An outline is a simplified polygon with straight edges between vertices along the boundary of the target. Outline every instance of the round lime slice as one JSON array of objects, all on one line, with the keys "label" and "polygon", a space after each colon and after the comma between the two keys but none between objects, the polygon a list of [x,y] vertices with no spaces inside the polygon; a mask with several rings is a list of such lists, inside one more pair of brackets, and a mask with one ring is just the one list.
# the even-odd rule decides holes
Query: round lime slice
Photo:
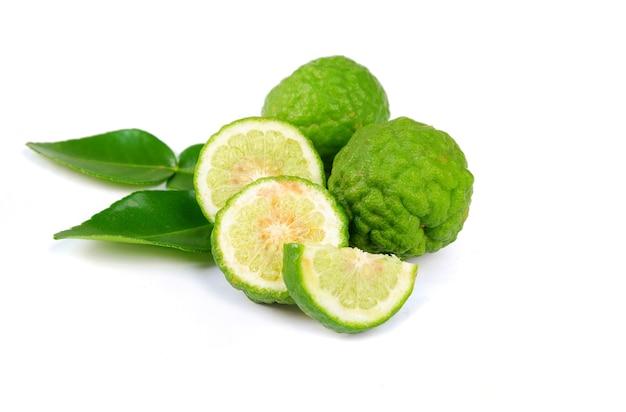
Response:
[{"label": "round lime slice", "polygon": [[203,212],[210,221],[214,221],[217,213],[235,193],[247,184],[264,177],[284,175],[300,177],[325,186],[325,177],[323,165],[310,140],[295,127],[285,122],[273,119],[258,117],[250,117],[235,121],[224,126],[207,141],[200,152],[194,173],[194,186],[199,204]]},{"label": "round lime slice", "polygon": [[234,287],[241,290],[254,302],[294,304],[282,277],[283,254],[283,244],[290,242],[307,242],[313,244],[328,244],[336,246],[348,246],[348,220],[343,210],[324,187],[301,178],[288,176],[258,178],[229,199],[224,207],[217,213],[211,239],[213,258],[228,280]]},{"label": "round lime slice", "polygon": [[404,261],[392,255],[367,253],[355,248],[315,244],[289,243],[284,245],[283,278],[289,292],[297,304],[305,313],[325,326],[337,332],[353,333],[365,331],[383,323],[399,311],[412,292],[417,274],[417,265]]}]

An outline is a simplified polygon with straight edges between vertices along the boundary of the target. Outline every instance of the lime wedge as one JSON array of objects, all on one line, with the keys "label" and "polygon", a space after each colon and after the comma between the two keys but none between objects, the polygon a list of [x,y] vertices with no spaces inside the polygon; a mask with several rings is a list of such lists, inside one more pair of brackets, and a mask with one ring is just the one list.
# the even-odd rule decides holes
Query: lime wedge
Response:
[{"label": "lime wedge", "polygon": [[217,213],[211,239],[213,258],[232,286],[243,291],[254,302],[293,304],[282,277],[283,254],[283,244],[290,242],[306,242],[314,244],[328,244],[336,246],[348,246],[348,220],[343,210],[324,187],[301,178],[288,176],[258,178],[229,199],[224,207]]},{"label": "lime wedge", "polygon": [[303,135],[296,127],[282,121],[259,117],[250,117],[235,121],[224,126],[207,141],[200,152],[194,175],[194,186],[199,205],[209,221],[213,222],[218,210],[222,208],[230,197],[239,191],[245,185],[263,177],[284,175],[300,177],[325,186],[325,178],[323,165],[310,140]]},{"label": "lime wedge", "polygon": [[382,324],[399,311],[412,292],[417,274],[417,265],[403,261],[392,255],[366,253],[356,248],[296,243],[284,244],[283,278],[288,290],[298,306],[308,315],[328,328],[338,332],[351,333],[361,332]]}]

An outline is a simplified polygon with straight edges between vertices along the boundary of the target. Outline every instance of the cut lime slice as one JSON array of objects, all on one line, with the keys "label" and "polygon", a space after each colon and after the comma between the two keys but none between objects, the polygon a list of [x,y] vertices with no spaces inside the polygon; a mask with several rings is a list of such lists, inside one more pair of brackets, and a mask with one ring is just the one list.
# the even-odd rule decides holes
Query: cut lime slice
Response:
[{"label": "cut lime slice", "polygon": [[284,244],[283,278],[288,290],[297,304],[305,313],[325,326],[337,332],[354,333],[368,330],[385,322],[401,308],[412,292],[417,274],[417,264],[402,261],[393,255],[375,254],[367,253],[355,248],[295,243]]},{"label": "cut lime slice", "polygon": [[230,198],[224,207],[217,213],[211,240],[213,257],[217,264],[233,287],[241,290],[254,302],[293,304],[282,277],[283,254],[283,244],[290,242],[308,242],[314,244],[328,244],[336,246],[348,246],[348,220],[343,210],[324,187],[301,178],[286,176],[259,178]]},{"label": "cut lime slice", "polygon": [[218,210],[222,208],[230,197],[239,191],[245,185],[263,177],[284,175],[300,177],[325,186],[325,177],[322,163],[310,140],[303,135],[296,127],[282,121],[259,117],[250,117],[235,121],[223,127],[206,142],[200,153],[194,173],[194,187],[201,208],[208,219],[214,221]]}]

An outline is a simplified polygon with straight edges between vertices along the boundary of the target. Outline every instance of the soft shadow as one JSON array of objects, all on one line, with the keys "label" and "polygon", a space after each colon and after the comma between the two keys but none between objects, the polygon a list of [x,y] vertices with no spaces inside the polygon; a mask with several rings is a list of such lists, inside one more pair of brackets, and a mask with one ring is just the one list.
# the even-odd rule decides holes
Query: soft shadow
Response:
[{"label": "soft shadow", "polygon": [[306,315],[297,305],[289,305],[267,304],[260,303],[261,309],[266,312],[268,316],[274,319],[278,319],[279,323],[289,324],[291,328],[299,333],[304,333],[317,337],[323,337],[337,341],[361,341],[380,338],[391,333],[396,329],[404,328],[407,323],[408,314],[400,312],[383,324],[368,330],[356,333],[349,333],[337,332],[326,327],[320,323]]},{"label": "soft shadow", "polygon": [[207,268],[215,266],[211,253],[192,252],[188,252],[173,248],[151,245],[95,240],[63,239],[63,240],[55,242],[50,247],[51,251],[56,252],[69,249],[73,249],[71,253],[77,254],[89,260],[109,260],[114,259],[118,261],[140,261],[144,260],[157,261],[179,262],[193,265],[200,268]]}]

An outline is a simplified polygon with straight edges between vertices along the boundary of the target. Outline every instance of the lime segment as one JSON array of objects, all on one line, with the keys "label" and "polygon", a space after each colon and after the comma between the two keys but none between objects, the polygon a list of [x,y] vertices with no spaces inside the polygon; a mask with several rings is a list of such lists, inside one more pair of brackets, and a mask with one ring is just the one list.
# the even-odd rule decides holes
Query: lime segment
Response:
[{"label": "lime segment", "polygon": [[284,244],[283,278],[288,290],[299,307],[307,314],[329,328],[338,332],[355,333],[370,329],[383,323],[393,316],[403,305],[412,292],[417,274],[417,264],[404,262],[392,255],[375,254],[367,253],[355,248],[296,243]]},{"label": "lime segment", "polygon": [[230,199],[217,214],[212,235],[212,252],[216,263],[224,273],[228,281],[236,288],[242,290],[252,301],[270,303],[293,303],[282,277],[283,245],[288,242],[305,242],[343,246],[348,245],[348,223],[346,215],[324,187],[298,177],[279,176],[259,179],[245,187]]},{"label": "lime segment", "polygon": [[209,220],[214,222],[217,211],[223,207],[231,196],[240,191],[242,187],[260,178],[280,175],[297,176],[319,184],[325,184],[325,177],[322,163],[311,142],[296,127],[281,121],[257,117],[250,117],[233,122],[223,127],[207,141],[200,153],[194,176],[194,185],[200,206]]}]

